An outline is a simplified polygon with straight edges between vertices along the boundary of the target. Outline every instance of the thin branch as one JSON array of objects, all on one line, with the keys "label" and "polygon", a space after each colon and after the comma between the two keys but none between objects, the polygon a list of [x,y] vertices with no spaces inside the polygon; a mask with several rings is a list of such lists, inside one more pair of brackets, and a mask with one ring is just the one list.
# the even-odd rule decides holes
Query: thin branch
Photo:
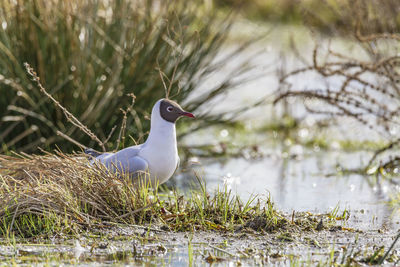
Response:
[{"label": "thin branch", "polygon": [[64,107],[51,95],[50,95],[42,85],[40,81],[40,79],[37,74],[34,70],[28,63],[24,63],[25,68],[28,73],[36,83],[42,93],[46,95],[56,106],[62,110],[64,114],[68,121],[88,135],[92,140],[96,141],[103,150],[104,151],[106,151],[104,144],[91,130],[82,123],[71,113]]}]

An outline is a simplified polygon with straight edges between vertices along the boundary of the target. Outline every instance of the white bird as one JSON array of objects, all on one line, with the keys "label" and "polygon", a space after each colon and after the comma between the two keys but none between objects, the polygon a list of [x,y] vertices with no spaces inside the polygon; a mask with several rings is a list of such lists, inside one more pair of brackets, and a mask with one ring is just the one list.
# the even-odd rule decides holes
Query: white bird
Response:
[{"label": "white bird", "polygon": [[100,154],[91,149],[85,150],[85,153],[93,156],[97,160],[108,168],[111,172],[117,172],[129,175],[130,178],[135,180],[139,177],[148,177],[152,187],[153,186],[164,183],[172,176],[178,167],[180,159],[178,155],[177,147],[175,123],[180,117],[185,116],[195,118],[192,113],[184,111],[176,102],[166,99],[160,99],[155,104],[152,110],[151,117],[151,126],[149,135],[145,143],[138,145],[125,148],[115,153],[108,153]]}]

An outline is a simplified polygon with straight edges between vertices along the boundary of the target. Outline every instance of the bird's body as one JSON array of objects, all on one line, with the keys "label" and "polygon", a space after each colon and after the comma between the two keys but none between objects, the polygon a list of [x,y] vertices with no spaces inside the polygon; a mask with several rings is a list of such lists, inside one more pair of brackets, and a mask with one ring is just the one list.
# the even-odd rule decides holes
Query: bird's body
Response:
[{"label": "bird's body", "polygon": [[151,126],[149,135],[145,143],[138,145],[126,148],[114,153],[107,153],[96,155],[89,151],[88,154],[92,154],[97,160],[106,166],[109,170],[126,174],[136,181],[138,177],[144,177],[149,178],[151,185],[161,184],[168,180],[173,175],[179,164],[179,160],[176,137],[175,121],[181,116],[195,117],[191,113],[183,111],[179,105],[169,100],[161,99],[154,105],[151,116]]}]

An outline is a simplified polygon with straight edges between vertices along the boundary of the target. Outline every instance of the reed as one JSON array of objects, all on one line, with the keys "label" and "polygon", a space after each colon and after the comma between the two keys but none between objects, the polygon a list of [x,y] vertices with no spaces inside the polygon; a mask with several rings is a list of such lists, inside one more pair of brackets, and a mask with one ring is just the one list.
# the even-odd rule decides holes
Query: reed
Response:
[{"label": "reed", "polygon": [[[81,131],[66,118],[60,106],[65,108],[105,143],[107,149],[126,146],[144,138],[149,128],[149,108],[160,98],[169,97],[183,104],[186,109],[198,113],[206,105],[237,85],[228,76],[220,83],[213,84],[206,92],[197,92],[196,101],[189,101],[190,96],[200,83],[204,82],[211,73],[221,66],[228,64],[243,46],[220,60],[216,60],[216,56],[222,49],[231,25],[230,16],[222,16],[199,0],[157,1],[148,0],[130,1],[108,1],[104,0],[76,1],[43,0],[11,1],[0,1],[0,95],[0,133],[1,151],[37,151],[37,147],[49,150],[56,144],[65,152],[77,147],[63,140],[65,136],[96,149],[103,149],[99,143]],[[55,105],[26,73],[24,66],[25,61],[36,71],[44,88],[60,105]],[[222,120],[222,114],[216,116],[203,113],[194,128],[202,127]],[[111,130],[121,126],[132,138],[123,139]],[[242,66],[235,66],[236,75],[243,72]],[[136,99],[132,108],[132,95]]]}]

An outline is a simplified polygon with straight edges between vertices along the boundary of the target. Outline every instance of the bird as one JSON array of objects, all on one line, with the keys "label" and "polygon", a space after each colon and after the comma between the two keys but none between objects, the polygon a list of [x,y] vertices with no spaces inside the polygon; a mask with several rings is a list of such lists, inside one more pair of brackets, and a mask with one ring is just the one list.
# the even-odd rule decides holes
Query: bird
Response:
[{"label": "bird", "polygon": [[165,182],[174,174],[178,167],[180,162],[177,146],[175,122],[182,117],[195,118],[195,114],[185,111],[177,102],[164,98],[157,101],[152,108],[151,117],[151,125],[149,134],[146,140],[143,144],[128,147],[114,153],[107,152],[101,154],[91,149],[86,149],[85,153],[91,156],[92,160],[102,164],[110,171],[125,174],[135,182],[144,177],[146,183],[150,183],[150,186],[154,186],[159,185]]}]

